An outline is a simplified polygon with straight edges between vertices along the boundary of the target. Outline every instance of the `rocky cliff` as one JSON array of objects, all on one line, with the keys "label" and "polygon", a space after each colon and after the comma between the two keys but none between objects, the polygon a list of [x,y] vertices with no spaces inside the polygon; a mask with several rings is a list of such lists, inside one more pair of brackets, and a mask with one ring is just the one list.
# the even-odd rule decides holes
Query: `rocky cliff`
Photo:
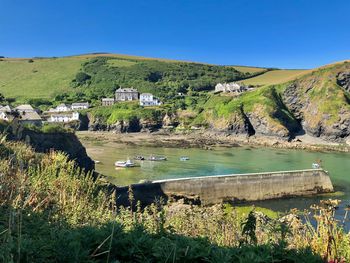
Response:
[{"label": "rocky cliff", "polygon": [[70,160],[75,160],[78,165],[86,171],[94,170],[95,166],[93,161],[87,154],[86,150],[74,133],[42,133],[29,130],[23,130],[21,134],[21,139],[24,140],[32,146],[36,151],[41,152],[47,152],[52,149],[65,152],[68,156]]},{"label": "rocky cliff", "polygon": [[327,68],[321,69],[310,74],[287,85],[283,93],[283,99],[286,105],[301,124],[303,129],[306,133],[316,137],[322,137],[329,140],[336,141],[340,141],[350,135],[350,98],[348,93],[350,86],[350,63],[337,64],[331,68]]}]

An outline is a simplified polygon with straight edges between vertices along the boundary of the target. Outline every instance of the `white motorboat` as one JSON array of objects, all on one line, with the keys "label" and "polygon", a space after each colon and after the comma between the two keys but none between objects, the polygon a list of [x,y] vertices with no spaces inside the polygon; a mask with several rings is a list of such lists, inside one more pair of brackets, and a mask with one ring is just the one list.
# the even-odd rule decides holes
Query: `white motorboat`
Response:
[{"label": "white motorboat", "polygon": [[131,167],[135,167],[135,163],[130,160],[126,160],[128,161],[116,161],[115,164],[116,167],[122,167],[126,168]]},{"label": "white motorboat", "polygon": [[188,161],[189,159],[189,157],[187,156],[181,156],[180,159],[180,161]]},{"label": "white motorboat", "polygon": [[312,168],[315,169],[320,169],[321,167],[319,163],[312,163]]},{"label": "white motorboat", "polygon": [[168,159],[164,156],[150,156],[148,160],[151,161],[165,161]]}]

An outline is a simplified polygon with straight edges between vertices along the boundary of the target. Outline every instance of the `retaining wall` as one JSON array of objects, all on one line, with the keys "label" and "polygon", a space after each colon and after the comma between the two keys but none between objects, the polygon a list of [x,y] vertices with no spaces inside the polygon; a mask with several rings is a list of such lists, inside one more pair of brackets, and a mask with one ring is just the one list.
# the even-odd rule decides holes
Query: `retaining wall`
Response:
[{"label": "retaining wall", "polygon": [[[132,186],[135,198],[145,205],[157,199],[162,198],[166,200],[171,197],[176,198],[185,198],[203,204],[212,204],[226,201],[235,202],[264,200],[271,199],[295,196],[310,195],[321,193],[333,192],[333,185],[327,172],[322,169],[311,169],[309,170],[303,170],[285,171],[261,173],[239,174],[212,176],[183,178],[179,179],[159,180],[146,184],[136,184]],[[116,189],[119,197],[117,202],[124,205],[128,203],[127,193],[128,187],[120,187]]]}]

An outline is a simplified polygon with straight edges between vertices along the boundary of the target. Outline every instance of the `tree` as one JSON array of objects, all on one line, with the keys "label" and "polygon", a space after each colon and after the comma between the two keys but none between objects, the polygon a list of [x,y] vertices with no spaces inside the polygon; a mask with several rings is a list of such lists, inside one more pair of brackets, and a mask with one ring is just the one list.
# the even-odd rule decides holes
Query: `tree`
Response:
[{"label": "tree", "polygon": [[83,85],[84,84],[90,79],[92,79],[90,78],[92,77],[84,72],[78,72],[76,75],[75,80],[79,85]]}]

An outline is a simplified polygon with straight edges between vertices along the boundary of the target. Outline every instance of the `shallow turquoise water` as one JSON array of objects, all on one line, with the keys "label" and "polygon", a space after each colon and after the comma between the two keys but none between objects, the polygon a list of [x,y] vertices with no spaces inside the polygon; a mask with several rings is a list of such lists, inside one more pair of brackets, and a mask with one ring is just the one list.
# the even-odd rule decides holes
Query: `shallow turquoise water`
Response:
[{"label": "shallow turquoise water", "polygon": [[[289,150],[266,148],[241,147],[227,148],[216,148],[212,150],[206,150],[194,148],[187,149],[177,148],[164,148],[140,147],[107,143],[108,144],[93,144],[84,142],[89,154],[93,159],[101,161],[101,163],[96,165],[96,169],[101,173],[107,175],[112,182],[118,185],[126,185],[132,183],[136,183],[142,180],[152,180],[170,178],[174,178],[241,173],[303,169],[307,169],[311,168],[311,164],[317,159],[321,159],[323,163],[323,168],[329,172],[336,191],[343,191],[342,195],[335,197],[343,200],[343,206],[350,201],[350,153],[342,153],[313,152],[297,150]],[[307,208],[312,204],[323,198],[329,198],[329,196],[321,196],[316,197],[292,198],[287,199],[266,201],[257,203],[261,206],[272,208],[279,211],[284,211],[296,207],[302,209]],[[140,167],[115,170],[114,162],[118,160],[125,160],[128,158],[132,158],[136,155],[142,155],[147,157],[152,154],[157,155],[163,155],[168,157],[168,161],[155,162],[147,161],[135,161]],[[191,159],[188,161],[180,161],[180,156],[187,156]]]}]

